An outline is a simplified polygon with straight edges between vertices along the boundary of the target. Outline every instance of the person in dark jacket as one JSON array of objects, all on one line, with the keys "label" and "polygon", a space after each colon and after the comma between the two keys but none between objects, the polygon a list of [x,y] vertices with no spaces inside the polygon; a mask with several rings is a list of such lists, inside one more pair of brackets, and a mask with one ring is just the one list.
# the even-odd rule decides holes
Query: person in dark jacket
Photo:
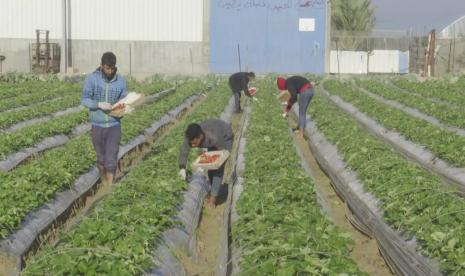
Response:
[{"label": "person in dark jacket", "polygon": [[109,115],[112,109],[113,105],[121,99],[127,96],[127,87],[125,79],[116,72],[116,56],[111,52],[105,52],[101,59],[101,65],[91,74],[85,79],[83,89],[81,100],[81,104],[90,109],[90,120],[92,124],[91,135],[93,145],[97,155],[97,166],[99,170],[101,180],[104,185],[108,185],[113,183],[117,167],[117,160],[121,135],[120,119]]},{"label": "person in dark jacket", "polygon": [[251,96],[248,90],[248,85],[250,81],[254,80],[255,76],[254,72],[239,72],[232,74],[229,79],[229,85],[234,95],[235,99],[236,114],[241,112],[240,104],[241,92],[241,91],[245,91],[244,92],[248,97],[252,97]]},{"label": "person in dark jacket", "polygon": [[[188,126],[185,132],[185,139],[180,152],[179,159],[179,175],[184,181],[186,178],[186,165],[189,153],[192,148],[206,148],[210,151],[217,150],[227,150],[231,153],[234,137],[231,126],[222,120],[216,119],[207,119],[199,124],[193,123]],[[224,174],[224,169],[225,163],[217,170],[209,170],[208,173],[209,180],[211,184],[211,195],[209,201],[210,205],[215,206],[217,197],[221,186]]]},{"label": "person in dark jacket", "polygon": [[307,109],[312,99],[314,94],[314,90],[309,80],[303,77],[299,76],[293,76],[286,79],[281,77],[277,77],[277,85],[279,90],[288,90],[291,96],[284,111],[282,115],[283,117],[287,117],[289,112],[294,104],[299,100],[299,120],[298,127],[293,131],[303,137],[303,132],[306,126],[306,117]]}]

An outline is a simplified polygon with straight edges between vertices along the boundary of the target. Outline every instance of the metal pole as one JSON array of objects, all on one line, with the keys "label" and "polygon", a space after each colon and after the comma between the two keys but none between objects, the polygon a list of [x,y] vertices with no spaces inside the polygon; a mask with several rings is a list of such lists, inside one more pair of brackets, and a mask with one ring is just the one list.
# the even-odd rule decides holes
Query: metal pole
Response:
[{"label": "metal pole", "polygon": [[451,67],[451,62],[452,46],[452,40],[450,40],[450,44],[448,58],[448,66],[447,73],[450,73]]},{"label": "metal pole", "polygon": [[49,73],[50,55],[50,51],[49,36],[49,32],[47,29],[46,34],[46,54],[45,52],[46,60],[46,73]]},{"label": "metal pole", "polygon": [[66,9],[67,15],[67,34],[66,32],[67,40],[67,60],[68,58],[67,66],[72,68],[74,67],[73,52],[72,33],[72,28],[71,24],[72,20],[72,9],[71,0],[67,0],[67,11]]},{"label": "metal pole", "polygon": [[67,0],[63,0],[63,4],[64,10],[63,8],[64,20],[64,29],[63,27],[64,33],[63,31],[64,39],[64,72],[67,73],[68,63],[68,48],[67,29]]},{"label": "metal pole", "polygon": [[129,43],[129,75],[132,76],[132,45],[133,44]]},{"label": "metal pole", "polygon": [[431,56],[430,54],[431,62],[431,72],[432,76],[435,76],[436,72],[436,31],[434,28],[432,31],[432,39]]},{"label": "metal pole", "polygon": [[239,71],[241,71],[241,58],[240,49],[240,45],[239,44],[237,45],[238,55],[239,67]]},{"label": "metal pole", "polygon": [[40,38],[39,40],[40,34],[40,30],[36,30],[36,59],[35,63],[38,67],[39,64],[40,54]]},{"label": "metal pole", "polygon": [[419,62],[420,57],[419,57],[420,55],[419,48],[421,44],[421,42],[420,44],[417,38],[416,44],[416,48],[415,65],[415,72],[418,73],[419,73],[420,69]]},{"label": "metal pole", "polygon": [[454,27],[454,34],[453,43],[452,58],[452,71],[455,71],[455,56],[456,42],[456,38],[455,25]]},{"label": "metal pole", "polygon": [[32,53],[31,44],[30,42],[28,46],[29,60],[29,72],[32,72]]},{"label": "metal pole", "polygon": [[338,39],[337,37],[335,41],[336,43],[336,54],[337,62],[338,74],[338,78],[340,78],[340,68],[339,53],[338,43]]},{"label": "metal pole", "polygon": [[366,42],[367,58],[367,75],[369,75],[369,61],[370,55],[368,38],[366,38]]},{"label": "metal pole", "polygon": [[330,74],[330,64],[331,44],[331,1],[326,1],[326,7],[325,22],[326,26],[325,35],[325,72],[326,74]]},{"label": "metal pole", "polygon": [[191,74],[194,74],[194,66],[193,57],[192,48],[189,48],[190,57],[191,67]]}]

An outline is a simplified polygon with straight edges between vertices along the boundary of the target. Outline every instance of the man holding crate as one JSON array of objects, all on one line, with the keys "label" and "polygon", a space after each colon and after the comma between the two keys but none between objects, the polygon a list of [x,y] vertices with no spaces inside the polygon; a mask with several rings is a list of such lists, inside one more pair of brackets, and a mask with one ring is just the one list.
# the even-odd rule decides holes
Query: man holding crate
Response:
[{"label": "man holding crate", "polygon": [[[188,126],[185,132],[185,139],[180,152],[179,161],[179,175],[184,181],[186,178],[186,165],[189,153],[192,148],[206,148],[210,151],[217,150],[227,150],[231,152],[234,139],[233,131],[230,125],[223,121],[218,119],[207,119],[199,124],[193,123]],[[212,206],[216,206],[216,202],[222,182],[224,174],[224,170],[225,162],[216,170],[209,170],[208,173],[209,180],[211,184],[211,195],[209,199],[209,204]]]},{"label": "man holding crate", "polygon": [[85,80],[81,100],[81,104],[89,109],[92,126],[91,132],[92,142],[97,155],[97,166],[99,170],[101,182],[105,185],[109,185],[113,183],[117,167],[117,160],[121,135],[120,118],[114,117],[109,115],[113,108],[114,104],[127,95],[127,87],[125,79],[116,72],[116,56],[111,52],[105,52],[101,59],[101,65],[91,74]]}]

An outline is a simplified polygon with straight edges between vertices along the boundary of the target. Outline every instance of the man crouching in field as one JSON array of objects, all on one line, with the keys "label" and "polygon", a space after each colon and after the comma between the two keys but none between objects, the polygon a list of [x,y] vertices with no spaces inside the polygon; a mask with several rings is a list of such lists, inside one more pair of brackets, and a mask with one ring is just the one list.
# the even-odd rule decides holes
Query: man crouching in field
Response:
[{"label": "man crouching in field", "polygon": [[116,56],[111,52],[105,52],[101,59],[101,65],[91,74],[85,79],[81,100],[81,104],[89,109],[90,113],[90,120],[92,124],[91,135],[93,145],[97,155],[97,164],[100,174],[100,179],[104,185],[109,185],[113,183],[117,167],[117,162],[121,133],[120,119],[109,115],[114,104],[127,95],[127,87],[125,79],[116,73]]},{"label": "man crouching in field", "polygon": [[[188,126],[185,132],[185,137],[183,145],[182,145],[179,157],[179,176],[184,180],[186,180],[186,165],[189,153],[192,148],[206,148],[210,151],[221,150],[227,150],[231,152],[234,139],[233,131],[230,125],[222,120],[218,119],[207,119],[199,124],[193,123]],[[210,206],[215,207],[217,204],[217,199],[223,179],[225,163],[221,167],[216,170],[208,170],[208,177],[211,184],[211,188],[209,202]]]}]

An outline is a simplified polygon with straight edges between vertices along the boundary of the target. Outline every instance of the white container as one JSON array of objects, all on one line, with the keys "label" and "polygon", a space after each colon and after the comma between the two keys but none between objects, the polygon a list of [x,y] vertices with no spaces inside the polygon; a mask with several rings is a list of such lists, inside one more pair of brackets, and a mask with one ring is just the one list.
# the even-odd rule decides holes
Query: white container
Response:
[{"label": "white container", "polygon": [[115,104],[113,105],[114,107],[110,113],[109,115],[115,117],[121,117],[133,111],[135,107],[141,105],[144,101],[144,96],[141,94],[134,92],[130,92],[127,96],[119,101]]},{"label": "white container", "polygon": [[[202,169],[204,171],[211,170],[215,170],[219,169],[228,158],[230,154],[229,151],[225,150],[221,150],[217,151],[210,151],[202,153],[201,155],[197,157],[195,161],[191,164],[191,167],[193,171],[198,171],[198,169]],[[202,163],[201,158],[202,160],[203,156],[211,157],[216,156],[218,156],[217,159],[212,162],[206,163]]]}]

